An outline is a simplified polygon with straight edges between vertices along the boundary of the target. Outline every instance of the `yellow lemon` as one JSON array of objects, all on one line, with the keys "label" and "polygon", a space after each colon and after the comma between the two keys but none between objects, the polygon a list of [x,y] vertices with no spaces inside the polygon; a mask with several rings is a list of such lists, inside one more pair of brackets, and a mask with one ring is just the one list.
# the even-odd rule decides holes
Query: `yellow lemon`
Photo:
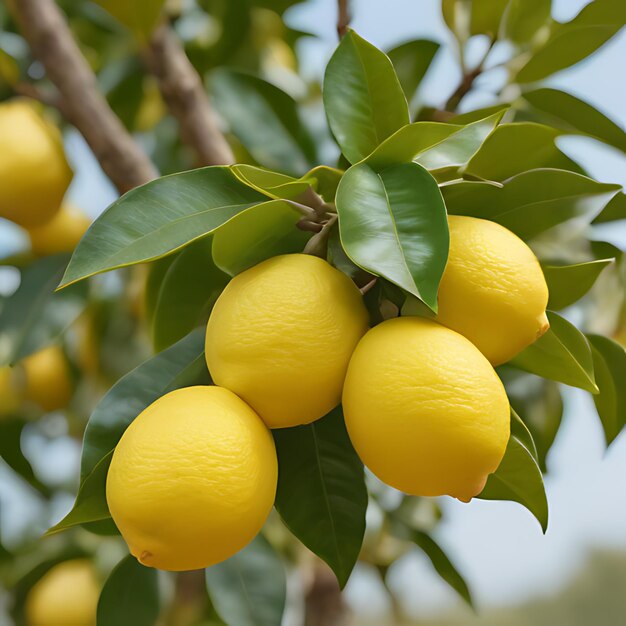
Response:
[{"label": "yellow lemon", "polygon": [[21,397],[16,387],[16,383],[13,370],[10,366],[0,367],[0,418],[8,416],[17,411],[21,403]]},{"label": "yellow lemon", "polygon": [[41,256],[72,252],[92,222],[86,215],[71,205],[64,204],[58,212],[47,222],[40,226],[32,228],[28,231],[32,250],[35,254]]},{"label": "yellow lemon", "polygon": [[386,321],[369,331],[358,345],[350,362],[343,391],[343,406],[347,429],[355,449],[367,467],[384,482],[410,495],[437,496],[448,494],[465,502],[481,492],[489,474],[496,470],[503,456],[510,434],[510,409],[504,387],[487,359],[463,336],[431,320],[417,317],[403,317]]},{"label": "yellow lemon", "polygon": [[100,585],[93,568],[89,561],[83,560],[71,560],[52,567],[35,585],[28,595],[25,608],[28,626],[95,626],[97,605],[100,593]]},{"label": "yellow lemon", "polygon": [[511,231],[492,221],[463,216],[449,216],[450,238],[449,258],[439,288],[437,321],[465,336],[477,346],[494,366],[509,360],[542,335],[550,327],[545,312],[548,300],[548,289],[539,262],[530,248]]},{"label": "yellow lemon", "polygon": [[72,382],[69,367],[62,349],[59,345],[52,345],[37,352],[23,359],[21,363],[25,377],[25,398],[41,407],[45,412],[52,412],[66,407],[72,397]]},{"label": "yellow lemon", "polygon": [[206,336],[206,360],[214,382],[233,391],[249,404],[272,429],[309,423],[323,416],[339,403],[347,365],[356,344],[367,328],[368,316],[359,291],[349,278],[320,258],[302,254],[290,254],[269,259],[235,277],[219,297],[209,319]]},{"label": "yellow lemon", "polygon": [[277,483],[277,458],[272,436],[257,414],[231,391],[215,386],[198,386],[176,390],[163,396],[143,411],[126,430],[115,450],[107,477],[106,495],[112,517],[134,556],[144,565],[174,571],[205,568],[228,558],[249,543],[261,529],[273,505]]},{"label": "yellow lemon", "polygon": [[0,216],[9,219],[26,228],[38,226],[51,219],[58,209],[72,178],[72,173],[65,157],[60,134],[57,128],[47,122],[30,103],[20,100],[0,104]]}]

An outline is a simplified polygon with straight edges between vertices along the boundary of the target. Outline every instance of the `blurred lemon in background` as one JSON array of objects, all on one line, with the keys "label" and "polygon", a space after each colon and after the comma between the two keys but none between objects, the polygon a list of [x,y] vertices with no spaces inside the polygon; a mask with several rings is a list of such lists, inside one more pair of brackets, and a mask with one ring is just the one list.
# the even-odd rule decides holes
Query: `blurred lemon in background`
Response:
[{"label": "blurred lemon in background", "polygon": [[41,256],[72,252],[92,222],[84,213],[72,205],[64,203],[59,211],[48,221],[42,225],[28,230],[32,250],[36,255]]},{"label": "blurred lemon in background", "polygon": [[66,407],[72,396],[73,387],[69,365],[61,347],[57,345],[51,345],[23,359],[20,364],[23,369],[25,380],[25,398],[39,406],[48,413]]}]

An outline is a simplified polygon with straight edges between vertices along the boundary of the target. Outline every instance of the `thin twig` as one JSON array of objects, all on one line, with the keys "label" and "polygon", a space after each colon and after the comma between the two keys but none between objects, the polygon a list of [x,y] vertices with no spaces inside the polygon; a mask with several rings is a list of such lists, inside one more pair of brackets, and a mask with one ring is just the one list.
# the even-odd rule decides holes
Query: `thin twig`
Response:
[{"label": "thin twig", "polygon": [[491,51],[496,42],[496,39],[492,39],[484,55],[474,69],[467,71],[465,71],[458,87],[450,97],[444,106],[444,110],[448,112],[455,112],[457,109],[461,101],[473,87],[475,80],[484,72],[484,66]]},{"label": "thin twig", "polygon": [[350,0],[338,0],[337,5],[338,9],[337,14],[337,26],[336,24],[337,33],[340,39],[346,34],[351,20],[350,4]]},{"label": "thin twig", "polygon": [[227,165],[236,162],[233,153],[220,129],[201,78],[189,60],[180,41],[168,25],[163,25],[156,30],[145,53],[146,64],[151,73],[157,78],[161,93],[170,111],[178,122],[183,140],[196,151],[201,165]]},{"label": "thin twig", "polygon": [[131,137],[99,91],[94,74],[79,49],[63,16],[54,0],[20,0],[9,4],[34,55],[43,64],[47,76],[58,90],[58,108],[67,120],[76,127],[84,137],[105,172],[121,193],[147,182],[157,176],[154,166]]},{"label": "thin twig", "polygon": [[49,91],[44,91],[34,84],[22,82],[15,84],[12,88],[15,94],[30,98],[49,106],[59,109],[60,105],[59,99],[57,95]]},{"label": "thin twig", "polygon": [[363,286],[359,288],[359,292],[360,291],[362,295],[364,295],[370,291],[375,285],[378,279],[379,278],[375,277]]}]

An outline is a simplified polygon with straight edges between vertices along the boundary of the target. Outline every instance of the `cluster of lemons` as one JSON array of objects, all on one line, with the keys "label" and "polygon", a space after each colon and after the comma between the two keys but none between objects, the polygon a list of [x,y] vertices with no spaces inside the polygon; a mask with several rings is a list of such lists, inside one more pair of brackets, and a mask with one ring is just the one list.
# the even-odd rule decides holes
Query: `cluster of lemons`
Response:
[{"label": "cluster of lemons", "polygon": [[427,496],[450,495],[466,502],[479,493],[502,459],[510,435],[510,409],[505,390],[493,367],[508,360],[547,331],[548,289],[539,263],[529,247],[510,231],[491,221],[450,215],[450,254],[440,287],[437,316],[393,317],[368,330],[369,317],[360,291],[347,276],[320,258],[299,253],[271,258],[234,277],[217,300],[207,324],[205,356],[214,385],[182,388],[165,395],[146,408],[128,427],[115,450],[108,473],[106,491],[111,515],[136,558],[145,565],[173,571],[204,568],[227,558],[246,545],[261,529],[274,503],[279,465],[270,429],[302,426],[316,421],[342,402],[349,437],[365,465],[385,483],[409,494]]},{"label": "cluster of lemons", "polygon": [[[59,130],[42,115],[36,105],[25,100],[17,99],[0,104],[0,217],[11,221],[25,229],[33,256],[40,257],[72,251],[90,224],[90,218],[63,200],[72,178],[72,172],[66,158]],[[46,412],[55,411],[66,406],[72,394],[71,374],[61,346],[52,345],[24,359],[18,366],[11,368],[7,366],[0,368],[0,418],[15,413],[24,402],[33,403]]]}]

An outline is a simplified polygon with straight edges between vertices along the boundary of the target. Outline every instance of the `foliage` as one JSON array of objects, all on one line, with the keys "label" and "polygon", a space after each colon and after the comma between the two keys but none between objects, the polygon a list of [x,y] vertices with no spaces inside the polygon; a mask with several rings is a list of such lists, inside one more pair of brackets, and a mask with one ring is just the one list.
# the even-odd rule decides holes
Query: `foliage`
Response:
[{"label": "foliage", "polygon": [[[626,425],[626,354],[618,341],[594,332],[588,312],[610,285],[624,301],[622,251],[593,241],[592,222],[626,219],[621,187],[595,180],[557,147],[559,137],[578,134],[626,152],[626,133],[603,113],[569,93],[541,85],[542,80],[587,58],[618,32],[626,20],[623,1],[594,0],[567,24],[552,20],[549,0],[442,1],[443,16],[456,40],[464,81],[443,109],[426,106],[422,86],[440,43],[416,39],[384,52],[350,30],[329,60],[321,91],[298,76],[294,45],[303,35],[284,24],[282,13],[296,1],[247,0],[240,2],[144,3],[132,10],[123,2],[63,2],[70,24],[113,109],[129,129],[139,134],[164,175],[119,197],[93,224],[72,255],[33,260],[28,254],[4,261],[22,274],[19,289],[0,302],[0,364],[11,364],[55,341],[64,341],[82,392],[92,400],[81,405],[79,392],[67,413],[72,435],[84,436],[80,484],[73,510],[49,532],[63,549],[79,544],[87,533],[115,534],[103,494],[110,455],[127,426],[152,401],[175,388],[207,382],[202,328],[216,298],[232,276],[269,257],[306,249],[323,256],[369,291],[365,297],[373,322],[406,313],[430,316],[437,310],[437,289],[448,257],[447,213],[494,220],[512,230],[538,253],[550,291],[550,331],[499,370],[512,404],[512,434],[503,462],[478,498],[519,502],[547,529],[548,507],[542,474],[562,416],[561,385],[575,386],[592,394],[608,446]],[[229,624],[280,624],[286,601],[285,567],[300,563],[299,542],[329,564],[343,588],[359,558],[375,566],[383,578],[388,566],[379,549],[367,547],[365,516],[368,505],[381,511],[381,529],[407,550],[414,546],[426,552],[438,573],[470,604],[472,595],[462,576],[437,543],[435,524],[417,524],[405,512],[420,501],[406,496],[397,507],[384,505],[383,488],[368,477],[348,438],[340,406],[315,424],[274,431],[280,469],[275,518],[252,544],[229,560],[206,571],[207,601],[198,619],[220,619]],[[187,54],[206,83],[240,164],[195,168],[139,58],[148,36],[162,21],[170,21],[184,41]],[[155,623],[160,595],[154,574],[126,556],[110,574],[98,606],[98,625]],[[495,95],[493,107],[460,113],[457,107],[488,63],[492,47],[477,68],[467,68],[468,42],[481,37],[509,50],[507,87]],[[33,61],[14,23],[0,6],[0,98],[7,98]],[[20,448],[29,410],[0,422],[0,453],[10,468],[49,500],[55,489],[36,473]],[[36,560],[26,544],[7,551],[0,542],[0,576],[15,590],[33,584],[35,568],[51,560],[47,553]],[[98,355],[95,375],[75,348],[79,324],[87,324]],[[328,132],[315,127],[309,112],[323,110],[341,157],[318,165],[328,150]],[[295,63],[290,67],[268,60],[277,48]],[[318,235],[302,226],[319,223],[320,214],[325,220]],[[116,270],[117,283],[96,275]],[[94,382],[107,392],[95,403]],[[202,35],[217,23],[215,39]],[[608,330],[617,336],[620,322]]]}]

